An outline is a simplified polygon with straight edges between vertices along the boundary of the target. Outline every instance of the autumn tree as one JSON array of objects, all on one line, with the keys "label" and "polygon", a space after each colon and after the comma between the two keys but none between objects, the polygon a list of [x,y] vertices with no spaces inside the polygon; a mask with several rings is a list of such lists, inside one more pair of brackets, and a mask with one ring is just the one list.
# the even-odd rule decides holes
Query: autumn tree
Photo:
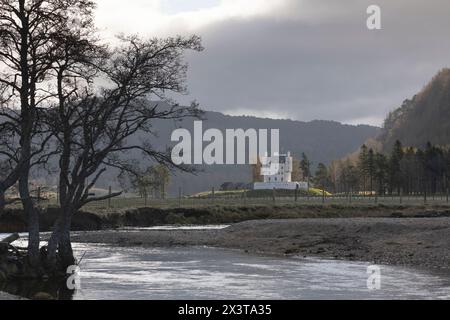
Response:
[{"label": "autumn tree", "polygon": [[293,165],[291,177],[292,181],[301,181],[302,179],[301,162],[300,160],[294,157],[293,158],[293,162],[292,167]]},{"label": "autumn tree", "polygon": [[251,165],[252,175],[252,181],[255,182],[263,182],[264,178],[261,173],[262,167],[262,165],[260,157],[257,158],[257,163]]},{"label": "autumn tree", "polygon": [[167,190],[170,182],[170,171],[166,164],[158,164],[154,169],[154,178],[156,190],[158,192],[159,196],[161,199],[165,199],[167,194]]},{"label": "autumn tree", "polygon": [[[139,175],[129,174],[127,172],[123,172],[119,176],[122,186],[126,187],[131,186],[132,189],[138,193],[140,197],[144,198],[148,198],[152,191],[155,187],[155,181],[153,171],[154,173],[153,167],[149,167],[142,171]],[[127,179],[123,176],[126,175]]]},{"label": "autumn tree", "polygon": [[353,193],[356,188],[358,187],[359,181],[359,172],[358,168],[353,165],[350,161],[349,159],[342,164],[341,173],[339,179],[341,185],[342,183],[343,189],[344,191],[349,194],[349,193]]}]

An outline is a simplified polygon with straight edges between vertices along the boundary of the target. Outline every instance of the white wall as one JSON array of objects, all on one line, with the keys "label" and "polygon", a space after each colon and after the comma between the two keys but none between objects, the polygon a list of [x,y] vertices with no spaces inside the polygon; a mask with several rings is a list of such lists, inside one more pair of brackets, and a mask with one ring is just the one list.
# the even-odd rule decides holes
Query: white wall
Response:
[{"label": "white wall", "polygon": [[256,182],[258,183],[254,183],[254,189],[257,190],[271,190],[275,188],[275,189],[288,190],[295,190],[298,184],[300,190],[307,190],[308,186],[307,182],[269,182]]}]

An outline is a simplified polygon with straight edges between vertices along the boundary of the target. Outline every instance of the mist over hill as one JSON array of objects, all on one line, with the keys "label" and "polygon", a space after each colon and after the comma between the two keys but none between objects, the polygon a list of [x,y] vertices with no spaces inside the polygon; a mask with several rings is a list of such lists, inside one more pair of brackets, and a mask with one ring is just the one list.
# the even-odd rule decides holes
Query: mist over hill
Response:
[{"label": "mist over hill", "polygon": [[383,149],[388,150],[393,146],[396,140],[400,140],[405,146],[423,147],[428,142],[438,145],[450,145],[450,69],[442,69],[419,93],[412,98],[404,101],[401,107],[395,110],[388,115],[381,133],[377,140],[382,143]]}]

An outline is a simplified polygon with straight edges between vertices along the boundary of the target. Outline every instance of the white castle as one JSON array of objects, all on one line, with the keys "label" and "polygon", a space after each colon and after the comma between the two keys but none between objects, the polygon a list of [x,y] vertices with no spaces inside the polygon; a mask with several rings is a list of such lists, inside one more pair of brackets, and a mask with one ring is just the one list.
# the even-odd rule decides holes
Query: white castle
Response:
[{"label": "white castle", "polygon": [[293,164],[293,158],[290,152],[286,154],[275,155],[271,157],[261,157],[261,161],[262,165],[261,170],[261,174],[264,178],[264,182],[258,182],[254,183],[254,190],[285,189],[290,190],[301,189],[305,190],[309,187],[306,182],[302,182],[292,181]]}]

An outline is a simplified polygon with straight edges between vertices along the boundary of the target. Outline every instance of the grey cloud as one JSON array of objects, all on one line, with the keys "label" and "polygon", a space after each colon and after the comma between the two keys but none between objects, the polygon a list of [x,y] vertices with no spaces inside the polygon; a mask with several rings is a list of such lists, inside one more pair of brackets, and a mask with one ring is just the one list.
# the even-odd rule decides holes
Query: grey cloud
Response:
[{"label": "grey cloud", "polygon": [[[350,123],[365,122],[380,124],[386,113],[414,94],[440,69],[450,65],[450,44],[448,37],[450,26],[450,2],[446,0],[404,0],[356,1],[309,0],[289,2],[283,9],[269,16],[243,20],[235,19],[211,25],[197,33],[203,37],[206,51],[201,54],[189,55],[190,69],[189,78],[190,98],[195,98],[207,109],[217,111],[230,111],[244,109],[284,114],[298,120],[328,119]],[[369,31],[365,26],[367,6],[376,2],[382,7],[383,31]]]}]

